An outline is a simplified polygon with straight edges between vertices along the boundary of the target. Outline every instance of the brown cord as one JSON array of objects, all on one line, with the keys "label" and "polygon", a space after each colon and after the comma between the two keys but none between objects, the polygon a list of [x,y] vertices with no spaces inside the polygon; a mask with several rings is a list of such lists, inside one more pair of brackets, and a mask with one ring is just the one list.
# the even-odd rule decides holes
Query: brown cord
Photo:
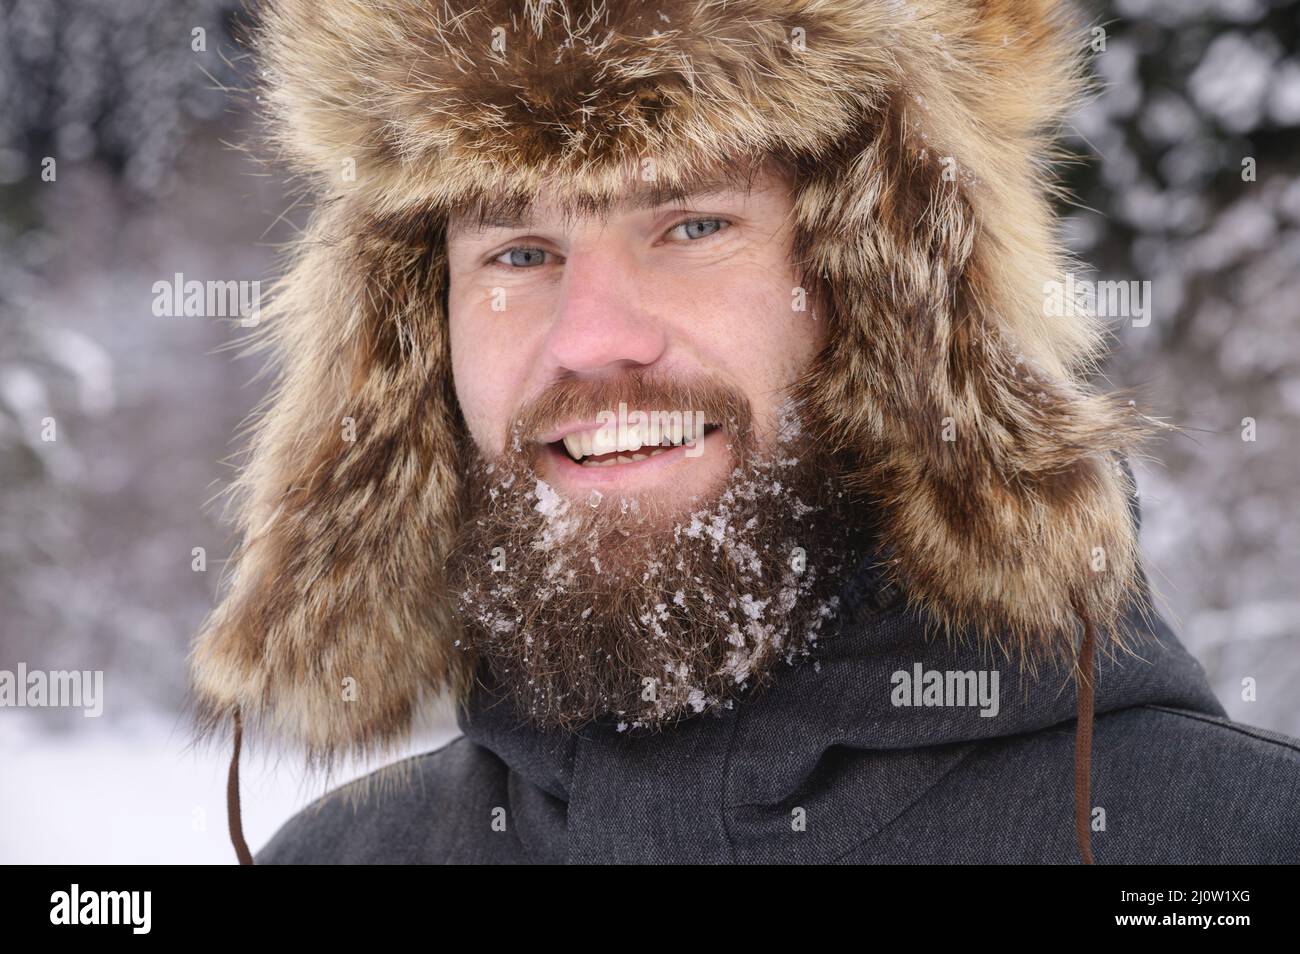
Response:
[{"label": "brown cord", "polygon": [[252,865],[254,862],[243,834],[240,805],[238,767],[242,736],[242,726],[239,708],[234,709],[234,749],[228,777],[227,797],[228,821],[231,839],[240,865]]},{"label": "brown cord", "polygon": [[1095,641],[1092,623],[1087,613],[1079,613],[1085,629],[1080,652],[1077,691],[1077,715],[1074,762],[1075,776],[1075,809],[1076,837],[1083,864],[1094,864],[1090,838],[1090,802],[1091,756],[1094,716],[1093,660]]}]

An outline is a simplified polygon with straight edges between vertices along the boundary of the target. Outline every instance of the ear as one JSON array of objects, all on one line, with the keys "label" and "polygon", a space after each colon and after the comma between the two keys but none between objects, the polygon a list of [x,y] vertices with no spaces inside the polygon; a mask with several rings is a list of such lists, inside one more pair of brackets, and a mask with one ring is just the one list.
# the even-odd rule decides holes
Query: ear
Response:
[{"label": "ear", "polygon": [[211,730],[238,705],[245,723],[258,722],[315,758],[388,747],[401,740],[420,696],[459,684],[465,676],[445,600],[440,599],[441,557],[449,543],[459,478],[453,469],[461,424],[454,397],[444,314],[445,266],[439,218],[429,215],[427,236],[412,235],[411,227],[360,215],[341,201],[319,217],[294,266],[277,290],[265,325],[268,344],[284,361],[278,386],[256,415],[250,458],[238,485],[243,536],[227,594],[197,639],[192,655],[192,673],[201,726]]}]

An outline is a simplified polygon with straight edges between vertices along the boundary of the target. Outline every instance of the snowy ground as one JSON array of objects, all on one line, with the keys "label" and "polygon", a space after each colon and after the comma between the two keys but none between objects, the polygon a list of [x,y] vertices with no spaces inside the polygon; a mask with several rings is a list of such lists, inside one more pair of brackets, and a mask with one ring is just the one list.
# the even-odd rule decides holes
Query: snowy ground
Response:
[{"label": "snowy ground", "polygon": [[[225,788],[229,754],[189,749],[185,725],[157,716],[122,722],[88,718],[77,732],[53,735],[35,726],[41,714],[8,710],[0,720],[0,863],[79,864],[222,864],[235,862],[226,824]],[[283,759],[278,766],[247,757],[241,764],[242,815],[246,838],[253,851],[260,849],[284,821],[319,795],[366,771],[351,765],[326,784]],[[409,752],[428,751],[456,736],[453,724],[425,735]]]}]

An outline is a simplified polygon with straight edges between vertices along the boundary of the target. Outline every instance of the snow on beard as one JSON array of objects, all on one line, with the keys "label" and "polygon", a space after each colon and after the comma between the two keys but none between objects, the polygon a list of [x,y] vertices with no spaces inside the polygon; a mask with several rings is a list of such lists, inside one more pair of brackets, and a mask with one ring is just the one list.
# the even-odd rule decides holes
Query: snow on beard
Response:
[{"label": "snow on beard", "polygon": [[[734,468],[714,494],[675,507],[632,497],[594,495],[586,501],[566,498],[540,478],[527,442],[511,439],[514,450],[490,462],[472,448],[457,544],[447,562],[448,581],[464,631],[462,646],[489,663],[490,676],[514,701],[522,716],[542,727],[573,727],[606,716],[623,728],[656,727],[697,713],[731,706],[739,691],[768,682],[778,662],[805,656],[838,604],[834,593],[855,550],[854,521],[848,495],[840,489],[833,457],[818,453],[790,406],[783,409],[779,438],[763,449],[753,446],[747,402],[726,390],[712,389],[677,404],[673,393],[627,407],[703,407],[709,421],[726,421]],[[544,424],[596,414],[584,403],[576,416],[543,411],[532,419]],[[515,436],[547,430],[516,428]]]}]

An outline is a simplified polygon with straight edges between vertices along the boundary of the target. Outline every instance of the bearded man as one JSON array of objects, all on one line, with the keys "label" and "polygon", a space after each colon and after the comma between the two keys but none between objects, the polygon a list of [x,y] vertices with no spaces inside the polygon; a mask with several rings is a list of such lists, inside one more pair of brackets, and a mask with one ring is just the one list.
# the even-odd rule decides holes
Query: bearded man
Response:
[{"label": "bearded man", "polygon": [[245,735],[300,749],[313,764],[395,750],[429,699],[452,697],[462,736],[339,789],[290,820],[258,854],[257,862],[1115,862],[1300,860],[1300,753],[1294,740],[1233,724],[1154,607],[1137,548],[1137,509],[1126,455],[1156,425],[1132,405],[1088,386],[1101,331],[1085,309],[1047,309],[1042,290],[1068,267],[1054,240],[1046,163],[1054,126],[1076,100],[1081,37],[1055,2],[916,2],[442,3],[275,0],[257,32],[267,91],[285,157],[315,185],[317,208],[265,326],[282,366],[240,481],[243,540],[228,594],[197,640],[192,661],[201,733],[232,724],[231,831],[241,861],[252,861],[239,825],[237,767]]}]

